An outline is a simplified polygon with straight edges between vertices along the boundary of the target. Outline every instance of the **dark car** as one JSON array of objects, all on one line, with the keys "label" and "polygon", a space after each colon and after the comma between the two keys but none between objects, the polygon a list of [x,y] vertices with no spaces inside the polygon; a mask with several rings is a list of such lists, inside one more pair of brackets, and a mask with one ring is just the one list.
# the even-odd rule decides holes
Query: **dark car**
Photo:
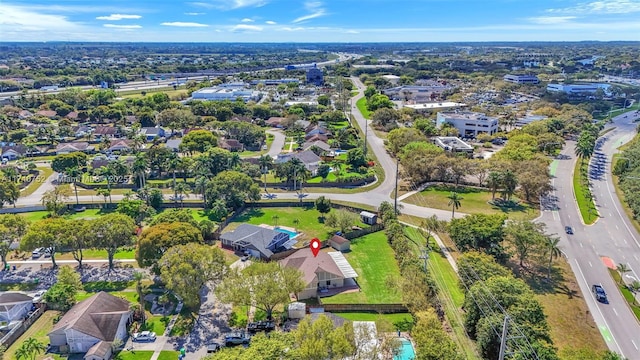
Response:
[{"label": "dark car", "polygon": [[207,345],[207,353],[213,353],[218,351],[223,347],[222,344],[214,342]]},{"label": "dark car", "polygon": [[565,226],[565,232],[568,234],[572,235],[573,233],[573,229],[569,226]]},{"label": "dark car", "polygon": [[597,301],[604,303],[608,303],[608,301],[606,293],[602,286],[595,283],[592,287],[592,291]]},{"label": "dark car", "polygon": [[263,331],[267,332],[272,331],[275,329],[275,323],[272,321],[259,321],[257,322],[249,323],[247,328],[249,332],[255,333],[256,332]]},{"label": "dark car", "polygon": [[236,331],[228,333],[224,336],[225,341],[224,339],[225,346],[232,346],[244,344],[249,344],[250,340],[250,336],[243,331]]}]

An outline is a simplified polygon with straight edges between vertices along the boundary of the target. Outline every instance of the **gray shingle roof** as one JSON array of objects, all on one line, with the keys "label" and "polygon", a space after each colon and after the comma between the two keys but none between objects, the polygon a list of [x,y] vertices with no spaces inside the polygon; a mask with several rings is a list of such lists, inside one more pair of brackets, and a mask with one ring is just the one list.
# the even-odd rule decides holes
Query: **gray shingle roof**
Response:
[{"label": "gray shingle roof", "polygon": [[271,242],[279,233],[274,230],[250,224],[242,224],[235,229],[235,230],[221,234],[221,239],[227,241],[234,243],[247,243],[260,252],[267,258],[273,255],[273,252],[267,248]]}]

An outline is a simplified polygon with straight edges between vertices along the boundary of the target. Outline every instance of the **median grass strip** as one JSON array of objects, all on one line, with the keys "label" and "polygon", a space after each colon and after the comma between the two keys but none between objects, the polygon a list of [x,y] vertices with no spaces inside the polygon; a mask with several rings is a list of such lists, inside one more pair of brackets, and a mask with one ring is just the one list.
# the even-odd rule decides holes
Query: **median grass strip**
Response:
[{"label": "median grass strip", "polygon": [[593,224],[598,219],[598,213],[589,187],[588,172],[588,163],[581,160],[576,162],[573,174],[573,185],[575,198],[583,221],[587,225]]},{"label": "median grass strip", "polygon": [[389,282],[400,278],[400,271],[394,257],[393,251],[388,243],[385,233],[380,231],[352,240],[351,249],[345,256],[358,275],[357,281],[360,287],[360,292],[341,294],[334,296],[322,298],[322,303],[346,304],[371,304],[402,303],[401,293],[392,286],[389,286]]},{"label": "median grass strip", "polygon": [[627,286],[623,284],[620,274],[617,270],[612,269],[608,268],[609,272],[613,279],[616,283],[623,296],[627,302],[632,311],[638,320],[640,321],[640,304],[635,298],[634,294]]},{"label": "median grass strip", "polygon": [[367,108],[367,103],[366,105],[367,100],[365,96],[356,102],[356,105],[358,109],[361,113],[365,119],[370,119],[372,114]]}]

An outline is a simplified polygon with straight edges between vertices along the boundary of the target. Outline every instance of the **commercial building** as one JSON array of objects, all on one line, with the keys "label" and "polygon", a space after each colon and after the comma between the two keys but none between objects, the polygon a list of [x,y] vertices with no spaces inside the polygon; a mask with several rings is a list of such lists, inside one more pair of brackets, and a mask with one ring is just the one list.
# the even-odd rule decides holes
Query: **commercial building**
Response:
[{"label": "commercial building", "polygon": [[458,130],[460,136],[474,138],[483,133],[492,134],[496,133],[498,130],[498,122],[497,118],[489,117],[481,113],[465,111],[457,111],[453,112],[438,112],[436,120],[436,127],[441,128],[446,122]]},{"label": "commercial building", "polygon": [[324,83],[323,72],[321,69],[314,66],[314,67],[307,69],[306,74],[307,85],[308,84],[312,84],[318,86],[322,86]]},{"label": "commercial building", "polygon": [[583,84],[547,84],[547,91],[552,92],[563,92],[570,95],[591,95],[595,94],[598,90],[602,90],[606,96],[612,95],[610,90],[611,86],[610,84],[596,83],[587,83]]},{"label": "commercial building", "polygon": [[540,81],[537,76],[533,75],[518,75],[508,74],[503,77],[503,81],[519,84],[538,84],[541,82]]},{"label": "commercial building", "polygon": [[467,105],[463,103],[449,102],[432,102],[434,103],[411,104],[407,104],[403,105],[403,107],[412,109],[418,112],[430,112],[443,110],[448,109],[455,109],[467,106]]},{"label": "commercial building", "polygon": [[300,82],[298,79],[292,78],[285,78],[281,79],[265,79],[253,80],[249,83],[252,85],[264,84],[266,86],[276,86],[281,84],[296,83],[296,84]]},{"label": "commercial building", "polygon": [[466,153],[470,154],[474,151],[473,147],[460,139],[456,137],[437,137],[434,139],[434,143],[446,151],[456,153]]},{"label": "commercial building", "polygon": [[248,89],[246,88],[244,83],[231,83],[227,84],[222,84],[218,86],[200,89],[192,93],[192,99],[196,100],[221,101],[227,100],[234,101],[239,98],[246,102],[251,100],[255,101],[259,100],[261,96],[261,92]]},{"label": "commercial building", "polygon": [[382,90],[383,94],[388,96],[391,100],[399,100],[420,102],[431,101],[435,100],[443,92],[451,88],[451,87],[434,81],[427,85],[407,85],[394,87]]}]

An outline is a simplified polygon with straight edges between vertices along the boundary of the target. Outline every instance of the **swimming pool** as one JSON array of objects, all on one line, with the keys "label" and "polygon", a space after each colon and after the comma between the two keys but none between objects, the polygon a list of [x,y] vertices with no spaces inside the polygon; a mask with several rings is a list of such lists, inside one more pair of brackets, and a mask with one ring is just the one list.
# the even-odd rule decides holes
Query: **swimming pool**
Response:
[{"label": "swimming pool", "polygon": [[415,358],[415,352],[412,343],[408,340],[404,338],[400,339],[401,344],[398,355],[394,356],[394,360],[414,360]]},{"label": "swimming pool", "polygon": [[278,227],[277,227],[273,229],[275,230],[275,231],[287,234],[291,237],[289,238],[294,238],[299,235],[297,234],[299,233]]}]

